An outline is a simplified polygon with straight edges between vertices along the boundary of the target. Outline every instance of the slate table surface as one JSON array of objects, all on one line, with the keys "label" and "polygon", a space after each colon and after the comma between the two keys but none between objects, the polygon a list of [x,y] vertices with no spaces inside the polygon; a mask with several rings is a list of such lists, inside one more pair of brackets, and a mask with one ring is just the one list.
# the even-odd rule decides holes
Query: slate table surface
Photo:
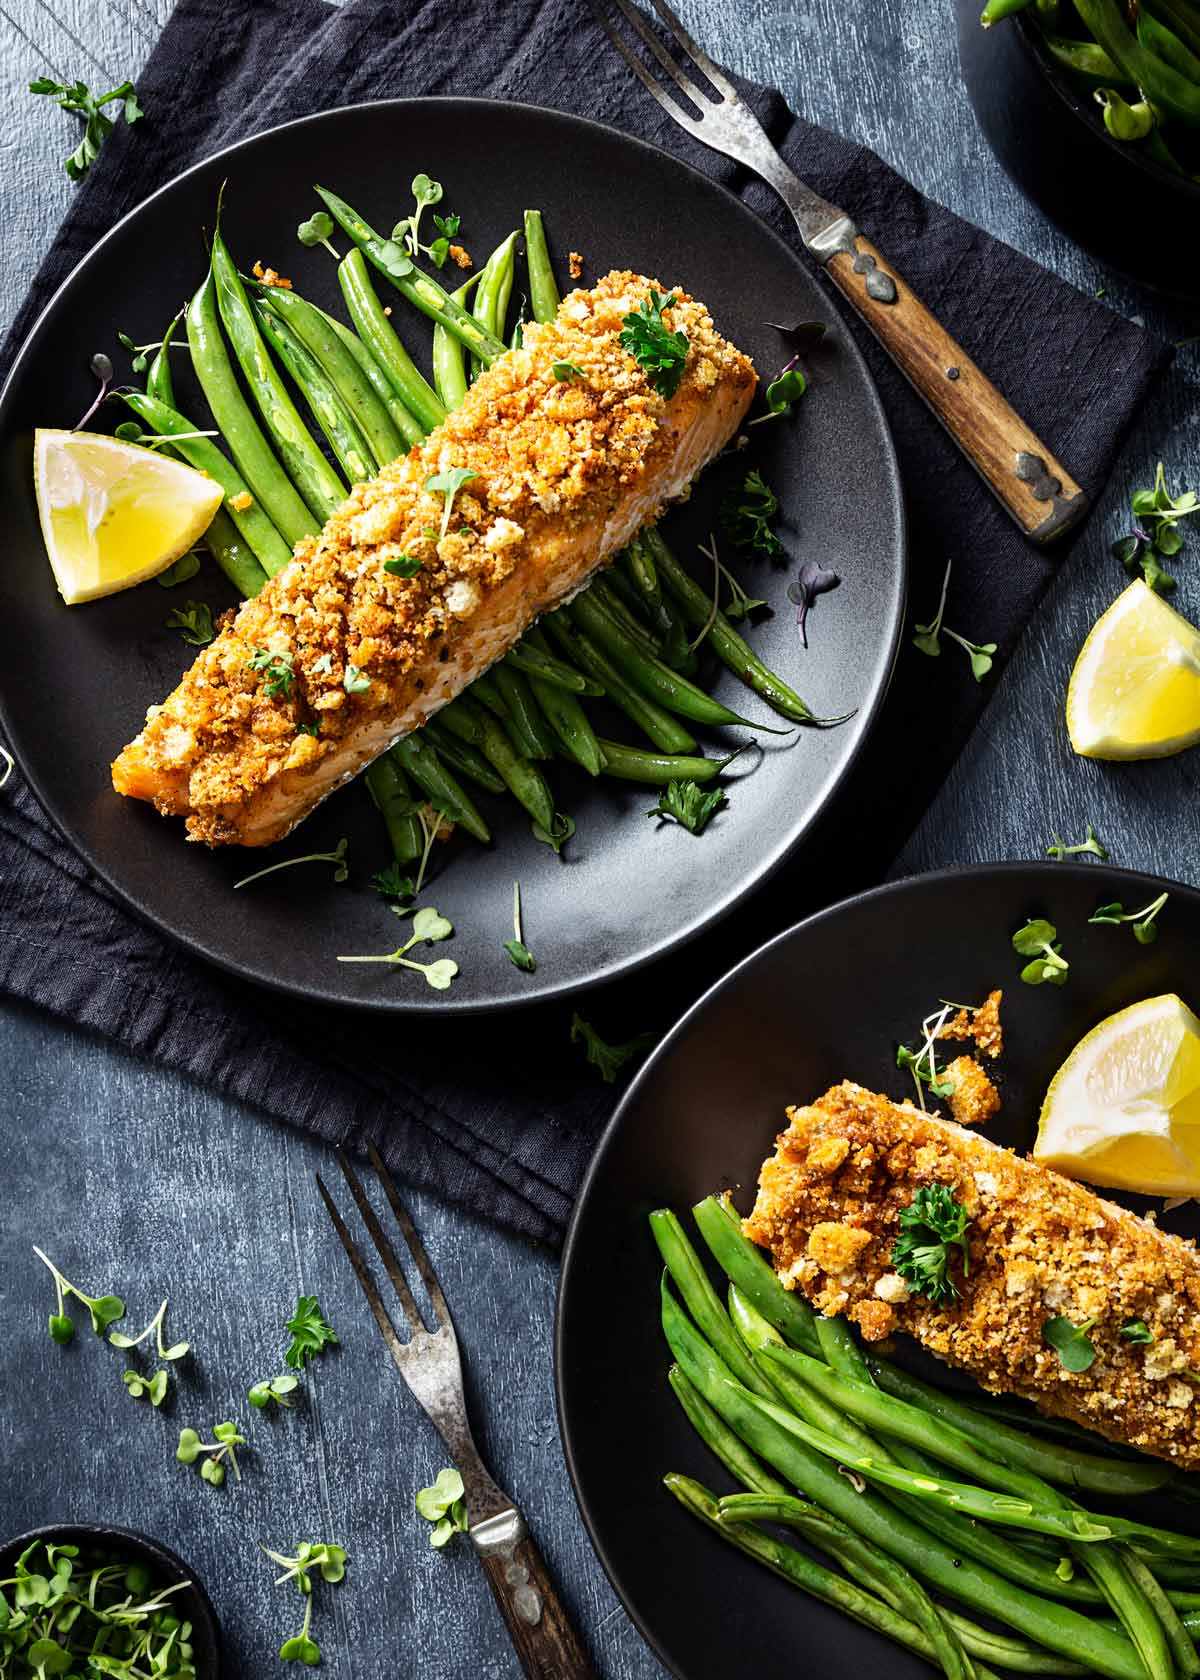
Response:
[{"label": "slate table surface", "polygon": [[[436,1680],[463,1675],[502,1680],[520,1673],[473,1558],[431,1554],[411,1500],[445,1458],[438,1441],[397,1381],[345,1266],[334,1260],[312,1178],[326,1152],[253,1113],[17,1006],[0,1008],[0,1535],[68,1516],[101,1516],[172,1539],[209,1585],[226,1627],[235,1676],[285,1673],[274,1652],[295,1621],[298,1596],[276,1587],[253,1542],[336,1537],[352,1554],[351,1578],[317,1621],[329,1680]],[[1200,484],[1199,346],[1187,346],[1133,438],[1097,515],[999,684],[970,746],[896,866],[900,874],[965,861],[1041,856],[1053,830],[1078,839],[1090,819],[1118,863],[1200,881],[1200,753],[1136,767],[1090,765],[1070,755],[1060,718],[1064,679],[1084,633],[1121,584],[1106,546],[1123,528],[1128,489],[1151,482],[1158,458],[1188,487]],[[1098,268],[1019,197],[985,148],[959,82],[951,10],[945,0],[881,0],[867,8],[826,0],[675,0],[693,32],[727,65],[780,87],[799,111],[875,148],[924,191],[1176,341],[1196,334],[1200,311],[1165,305]],[[642,1680],[662,1672],[609,1589],[575,1510],[558,1441],[552,1396],[551,1338],[557,1261],[424,1196],[408,1199],[452,1304],[469,1358],[479,1436],[498,1476],[523,1505],[607,1680]],[[72,193],[59,161],[75,142],[70,120],[24,91],[37,72],[111,85],[139,68],[171,0],[0,0],[0,229],[0,332],[6,327]],[[82,1331],[64,1352],[44,1332],[53,1289],[30,1250],[41,1243],[78,1282],[125,1294],[139,1329],[169,1292],[172,1330],[199,1347],[185,1407],[157,1416],[127,1398],[120,1384],[121,1357]],[[214,1492],[172,1460],[179,1424],[247,1415],[245,1384],[279,1368],[279,1326],[299,1291],[319,1288],[326,1315],[347,1334],[314,1375],[304,1409],[257,1424],[242,1487]],[[1184,551],[1178,604],[1200,618],[1200,566]],[[964,632],[987,640],[986,602]]]}]

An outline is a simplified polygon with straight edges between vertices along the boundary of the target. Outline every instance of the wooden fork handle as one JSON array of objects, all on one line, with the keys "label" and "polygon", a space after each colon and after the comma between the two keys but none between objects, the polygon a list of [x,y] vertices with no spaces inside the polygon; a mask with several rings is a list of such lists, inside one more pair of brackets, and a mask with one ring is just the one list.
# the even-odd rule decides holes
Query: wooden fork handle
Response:
[{"label": "wooden fork handle", "polygon": [[845,221],[825,262],[830,278],[851,303],[1027,536],[1038,545],[1051,541],[1075,524],[1086,512],[1089,501],[1081,488],[872,243]]},{"label": "wooden fork handle", "polygon": [[472,1526],[471,1537],[525,1673],[532,1680],[598,1680],[597,1674],[562,1604],[536,1544],[529,1535],[519,1512],[511,1511]]}]

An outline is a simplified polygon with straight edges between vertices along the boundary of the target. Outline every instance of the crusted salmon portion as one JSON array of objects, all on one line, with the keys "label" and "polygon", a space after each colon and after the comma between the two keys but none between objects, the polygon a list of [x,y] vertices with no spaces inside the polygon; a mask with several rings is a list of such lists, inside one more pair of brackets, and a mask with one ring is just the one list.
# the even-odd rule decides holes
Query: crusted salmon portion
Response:
[{"label": "crusted salmon portion", "polygon": [[[190,840],[264,846],[282,837],[331,791],[435,712],[506,651],[539,614],[573,595],[641,526],[686,492],[696,474],[731,439],[753,395],[757,379],[751,361],[719,335],[702,303],[679,291],[663,319],[689,343],[682,382],[668,401],[619,342],[623,319],[662,284],[628,272],[612,272],[591,289],[568,294],[552,323],[526,326],[523,347],[507,352],[473,384],[463,404],[427,439],[354,490],[317,537],[298,544],[292,561],[233,616],[112,765],[116,792],[149,801],[163,814],[184,816]],[[455,494],[447,524],[445,493],[425,488],[427,478],[457,469],[473,474]],[[387,561],[420,568],[409,578],[386,570]],[[576,370],[559,379],[553,367],[566,363]]]},{"label": "crusted salmon portion", "polygon": [[[1024,1397],[1042,1410],[1190,1469],[1200,1468],[1200,1403],[1189,1373],[1200,1372],[1200,1259],[1194,1245],[1033,1162],[907,1104],[898,1105],[848,1082],[833,1088],[810,1107],[788,1109],[789,1125],[761,1170],[757,1202],[743,1230],[770,1253],[784,1286],[800,1289],[825,1315],[851,1317],[870,1341],[900,1329],[947,1363],[967,1370],[986,1390]],[[961,1297],[942,1307],[911,1291],[890,1262],[902,1214],[922,1186],[945,1184],[969,1211],[969,1267],[951,1266]],[[1060,1315],[1087,1329],[1096,1357],[1087,1371],[1069,1372],[1042,1334],[1047,1320]],[[1151,1340],[1133,1343],[1119,1332],[1134,1320],[1143,1323]]]}]

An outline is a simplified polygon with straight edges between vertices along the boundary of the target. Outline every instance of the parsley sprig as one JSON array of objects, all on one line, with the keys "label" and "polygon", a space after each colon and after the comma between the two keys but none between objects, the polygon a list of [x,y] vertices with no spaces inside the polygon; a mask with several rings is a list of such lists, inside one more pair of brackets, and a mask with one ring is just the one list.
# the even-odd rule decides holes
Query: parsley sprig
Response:
[{"label": "parsley sprig", "polygon": [[612,1083],[620,1070],[628,1061],[642,1058],[657,1041],[657,1034],[645,1031],[623,1045],[611,1046],[604,1042],[593,1027],[575,1012],[571,1020],[570,1041],[583,1044],[588,1063],[596,1067],[605,1083]]},{"label": "parsley sprig", "polygon": [[1130,924],[1135,938],[1142,944],[1150,944],[1156,940],[1158,933],[1156,918],[1169,899],[1169,894],[1165,891],[1140,909],[1126,913],[1120,900],[1101,906],[1089,919],[1089,923],[1113,925]]},{"label": "parsley sprig", "polygon": [[206,646],[214,640],[216,634],[211,609],[205,602],[188,600],[182,609],[174,609],[165,620],[165,628],[177,629],[185,643],[198,647]]},{"label": "parsley sprig", "polygon": [[701,835],[713,816],[728,800],[724,789],[704,789],[692,779],[671,780],[660,796],[658,802],[646,815],[674,822],[694,835]]},{"label": "parsley sprig", "polygon": [[316,1296],[302,1296],[298,1298],[295,1312],[285,1325],[292,1338],[285,1354],[285,1363],[291,1370],[302,1370],[309,1358],[324,1351],[327,1346],[338,1343],[339,1338],[323,1317]]},{"label": "parsley sprig", "polygon": [[946,1305],[960,1297],[960,1291],[950,1271],[951,1249],[958,1247],[964,1278],[969,1272],[969,1251],[967,1235],[970,1219],[967,1209],[955,1199],[952,1187],[942,1182],[918,1189],[911,1204],[900,1214],[901,1233],[892,1249],[891,1264],[915,1293],[924,1294],[936,1305]]},{"label": "parsley sprig", "polygon": [[915,624],[914,629],[913,644],[927,656],[936,657],[941,653],[940,637],[945,635],[964,649],[969,657],[972,674],[978,683],[992,670],[993,658],[997,651],[997,643],[974,644],[958,633],[945,626],[943,621],[952,566],[951,560],[946,567],[938,608],[934,617],[928,624]]},{"label": "parsley sprig", "polygon": [[727,495],[721,505],[719,518],[723,529],[736,547],[770,558],[776,558],[784,554],[783,545],[771,526],[780,506],[777,495],[758,469],[751,469],[746,475],[740,488]]},{"label": "parsley sprig", "polygon": [[263,691],[267,697],[289,699],[294,689],[295,677],[293,666],[293,655],[289,653],[272,652],[258,647],[247,661],[248,668],[263,675]]},{"label": "parsley sprig", "polygon": [[653,288],[636,310],[623,318],[619,344],[634,357],[646,374],[651,386],[668,401],[675,395],[681,382],[689,348],[689,340],[682,331],[672,331],[663,320],[663,312],[679,302],[674,292],[664,298]]},{"label": "parsley sprig", "polygon": [[114,128],[116,121],[105,114],[104,107],[117,100],[121,100],[121,112],[127,125],[131,125],[145,115],[138,103],[133,83],[126,81],[102,95],[93,95],[81,80],[69,85],[47,77],[40,77],[28,83],[30,93],[51,97],[63,109],[82,118],[85,124],[83,137],[74,152],[64,160],[64,167],[71,180],[78,181],[85,175],[98,156],[104,141]]}]

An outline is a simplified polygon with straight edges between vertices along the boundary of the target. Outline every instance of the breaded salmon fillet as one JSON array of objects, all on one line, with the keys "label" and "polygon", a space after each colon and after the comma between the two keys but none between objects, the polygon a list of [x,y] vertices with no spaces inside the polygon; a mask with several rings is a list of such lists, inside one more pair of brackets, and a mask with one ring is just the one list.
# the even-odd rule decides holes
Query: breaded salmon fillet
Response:
[{"label": "breaded salmon fillet", "polygon": [[[294,559],[228,622],[113,765],[114,788],[186,819],[189,839],[263,846],[281,838],[325,796],[436,711],[507,650],[539,614],[571,596],[647,521],[656,517],[732,437],[752,397],[757,379],[749,359],[718,335],[703,304],[678,291],[663,320],[689,342],[679,390],[666,400],[620,341],[623,322],[660,284],[628,272],[613,272],[592,289],[569,294],[552,323],[526,326],[523,347],[507,352],[473,384],[462,406],[423,442],[354,491],[317,537],[298,544]],[[425,489],[427,479],[457,469],[471,474],[456,493],[446,522],[447,491]]]},{"label": "breaded salmon fillet", "polygon": [[[1200,1259],[1194,1246],[1054,1172],[951,1124],[845,1082],[808,1107],[788,1109],[789,1125],[761,1170],[757,1202],[743,1229],[771,1253],[778,1276],[827,1315],[847,1314],[871,1341],[902,1329],[943,1360],[968,1371],[986,1390],[1022,1396],[1043,1410],[1190,1469],[1200,1468],[1200,1404],[1190,1373],[1200,1371]],[[921,1186],[946,1185],[969,1212],[969,1269],[951,1265],[962,1298],[942,1307],[911,1291],[890,1261],[901,1217]],[[1047,1321],[1060,1315],[1087,1329],[1096,1357],[1087,1371],[1069,1372],[1042,1334]],[[1138,1321],[1150,1339],[1131,1342],[1120,1330]]]}]

